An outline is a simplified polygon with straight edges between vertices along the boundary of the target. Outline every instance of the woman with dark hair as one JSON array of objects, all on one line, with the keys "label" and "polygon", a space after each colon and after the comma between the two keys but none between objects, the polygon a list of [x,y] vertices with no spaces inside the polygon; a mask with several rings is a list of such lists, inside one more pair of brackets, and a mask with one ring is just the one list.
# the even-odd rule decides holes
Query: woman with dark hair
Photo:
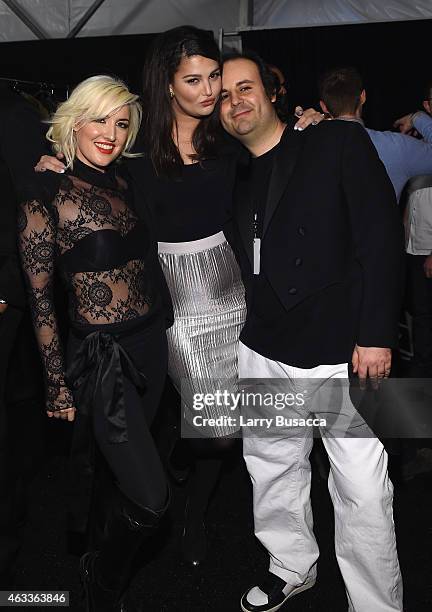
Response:
[{"label": "woman with dark hair", "polygon": [[[178,179],[184,164],[217,158],[217,146],[221,141],[222,132],[218,114],[213,112],[217,103],[221,87],[220,52],[211,34],[192,26],[180,26],[157,36],[150,48],[143,67],[143,97],[145,101],[142,127],[148,156],[157,175],[173,177],[176,173]],[[187,148],[181,145],[185,143],[191,145]]]},{"label": "woman with dark hair", "polygon": [[[192,396],[196,393],[213,393],[218,389],[232,389],[237,381],[237,360],[238,340],[245,318],[244,291],[237,262],[223,232],[224,227],[229,219],[238,145],[229,145],[220,126],[216,108],[221,88],[220,53],[211,34],[191,26],[182,26],[165,32],[156,38],[146,58],[143,70],[143,143],[146,154],[146,163],[131,163],[131,172],[135,179],[145,184],[147,200],[153,214],[161,264],[173,301],[175,322],[168,334],[169,360],[168,371],[173,384],[182,396],[183,432],[192,421]],[[209,499],[218,479],[224,455],[233,445],[234,441],[228,437],[236,431],[231,427],[222,425],[199,429],[190,427],[190,439],[181,443],[195,460],[189,479],[183,538],[183,556],[195,565],[204,559],[206,546],[204,518]],[[204,417],[222,417],[231,413],[228,405],[201,410]]]}]

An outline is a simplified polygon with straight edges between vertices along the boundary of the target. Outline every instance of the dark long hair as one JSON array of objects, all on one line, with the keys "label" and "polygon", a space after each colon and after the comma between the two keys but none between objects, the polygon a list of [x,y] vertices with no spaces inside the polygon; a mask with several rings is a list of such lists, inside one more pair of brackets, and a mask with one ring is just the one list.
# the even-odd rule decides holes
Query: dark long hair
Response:
[{"label": "dark long hair", "polygon": [[[169,93],[169,87],[183,57],[198,55],[208,58],[220,63],[220,55],[218,47],[212,35],[205,31],[191,26],[180,26],[167,31],[157,36],[153,43],[145,60],[143,71],[143,130],[146,148],[158,175],[173,177],[180,174],[183,163],[180,153],[172,138],[173,127],[175,118]],[[202,118],[193,133],[192,144],[196,153],[192,158],[200,161],[215,157],[218,135],[221,130],[217,112],[213,112],[210,116]]]}]

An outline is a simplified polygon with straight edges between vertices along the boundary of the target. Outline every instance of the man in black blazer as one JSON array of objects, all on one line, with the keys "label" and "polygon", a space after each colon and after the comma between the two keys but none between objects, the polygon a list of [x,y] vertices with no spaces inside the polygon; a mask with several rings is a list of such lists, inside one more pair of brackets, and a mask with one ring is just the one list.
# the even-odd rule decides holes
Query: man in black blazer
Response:
[{"label": "man in black blazer", "polygon": [[[396,346],[403,275],[403,238],[393,188],[366,132],[358,124],[328,120],[301,132],[282,122],[276,113],[277,98],[273,79],[266,65],[254,55],[227,58],[223,68],[221,118],[224,128],[250,151],[251,157],[239,172],[234,201],[233,245],[241,267],[246,290],[248,317],[240,338],[239,373],[242,379],[285,379],[291,388],[301,389],[311,378],[323,388],[336,379],[348,381],[349,374],[372,378],[375,385],[391,371],[391,348]],[[330,462],[329,488],[335,511],[335,547],[351,610],[357,612],[402,611],[402,583],[398,561],[392,513],[392,486],[387,473],[387,454],[350,402],[347,383],[338,409],[351,427],[334,436],[323,426],[321,433]],[[310,427],[294,437],[288,430],[269,438],[262,434],[244,435],[244,457],[253,482],[255,533],[270,554],[270,570],[264,581],[249,589],[240,600],[243,612],[275,612],[290,598],[315,585],[318,550],[312,528],[309,455],[313,441]],[[337,408],[314,401],[312,413],[323,417]],[[303,379],[299,387],[295,387],[295,379]]]},{"label": "man in black blazer", "polygon": [[[13,435],[8,425],[5,396],[6,379],[10,355],[16,339],[26,302],[24,289],[16,245],[16,191],[30,179],[33,173],[33,167],[45,149],[43,130],[38,114],[22,96],[15,92],[5,83],[0,83],[0,185],[1,189],[0,208],[0,492],[0,588],[10,587],[10,569],[19,544],[16,528],[15,483],[16,476],[10,453],[17,440],[13,440]],[[25,419],[18,437],[23,437],[25,428],[30,427],[27,416],[23,414],[20,418]],[[25,388],[26,379],[19,384]]]}]

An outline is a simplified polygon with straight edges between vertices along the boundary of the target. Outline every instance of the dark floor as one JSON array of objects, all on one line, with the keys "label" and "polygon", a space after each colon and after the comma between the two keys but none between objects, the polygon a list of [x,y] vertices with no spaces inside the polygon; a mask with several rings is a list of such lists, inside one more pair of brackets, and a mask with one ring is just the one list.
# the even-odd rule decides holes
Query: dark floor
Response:
[{"label": "dark floor", "polygon": [[[185,492],[181,487],[173,487],[173,501],[159,545],[159,552],[138,574],[133,585],[134,600],[141,601],[141,609],[146,612],[238,612],[240,595],[267,566],[266,555],[254,539],[251,509],[251,488],[241,457],[239,447],[236,459],[223,476],[210,508],[207,523],[210,547],[208,559],[200,568],[189,568],[181,561],[179,544]],[[68,554],[65,534],[66,486],[65,455],[56,443],[52,448],[31,488],[28,522],[22,529],[23,545],[18,561],[16,589],[55,590],[69,590],[71,594],[71,610],[81,610],[79,600],[78,557]],[[405,586],[405,612],[430,612],[432,608],[432,475],[418,477],[406,484],[397,482],[398,458],[393,467],[395,486],[395,512],[400,556]],[[333,523],[332,510],[325,482],[315,470],[313,485],[313,501],[316,533],[320,546],[319,579],[315,588],[295,598],[285,609],[293,612],[308,611],[346,612],[347,606],[344,590],[333,551]]]}]

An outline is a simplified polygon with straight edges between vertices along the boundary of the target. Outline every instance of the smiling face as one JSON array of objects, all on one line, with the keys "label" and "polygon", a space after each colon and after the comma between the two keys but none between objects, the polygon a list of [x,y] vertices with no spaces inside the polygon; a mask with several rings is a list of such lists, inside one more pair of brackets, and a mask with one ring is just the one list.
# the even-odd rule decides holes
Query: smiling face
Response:
[{"label": "smiling face", "polygon": [[233,136],[246,143],[251,139],[257,137],[260,133],[265,132],[268,127],[275,119],[275,112],[271,101],[268,97],[261,79],[258,67],[252,60],[242,58],[227,61],[223,68],[220,117],[224,129]]},{"label": "smiling face", "polygon": [[170,85],[170,88],[174,95],[172,99],[173,109],[176,115],[185,115],[198,118],[205,117],[212,113],[214,109],[221,90],[221,74],[219,64],[214,60],[198,55],[194,55],[189,57],[183,57],[175,74]]},{"label": "smiling face", "polygon": [[103,171],[105,167],[112,163],[122,153],[126,143],[128,135],[130,113],[128,104],[104,118],[77,125],[74,129],[76,136],[76,157],[85,164],[99,170]]}]

